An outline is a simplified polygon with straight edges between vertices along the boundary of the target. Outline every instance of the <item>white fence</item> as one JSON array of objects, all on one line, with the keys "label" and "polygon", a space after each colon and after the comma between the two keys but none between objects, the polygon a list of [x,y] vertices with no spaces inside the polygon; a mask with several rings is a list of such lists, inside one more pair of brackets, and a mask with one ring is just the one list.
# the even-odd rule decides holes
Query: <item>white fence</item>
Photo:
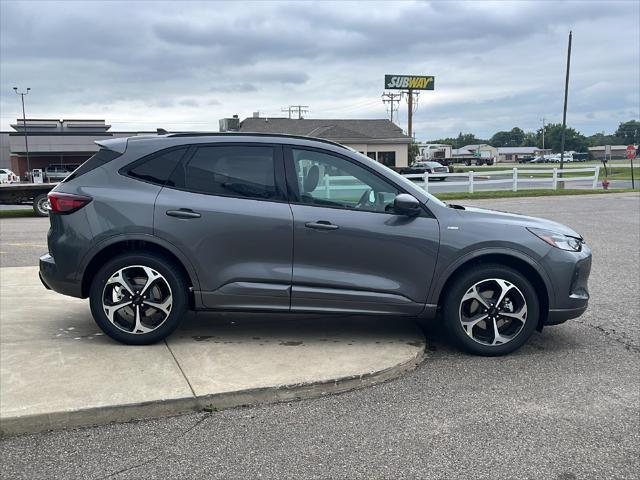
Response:
[{"label": "white fence", "polygon": [[[514,192],[518,191],[518,183],[524,181],[529,184],[533,183],[548,184],[550,188],[556,190],[559,182],[591,181],[593,190],[597,188],[600,166],[595,167],[562,169],[555,168],[549,169],[521,169],[515,168],[508,170],[476,172],[472,171],[461,173],[408,174],[403,176],[411,180],[422,179],[421,184],[425,190],[429,191],[430,178],[464,178],[464,181],[445,182],[447,186],[468,186],[468,193],[474,193],[475,186],[483,185],[511,184]],[[590,172],[593,175],[581,176],[565,176],[569,174],[582,173]],[[507,175],[511,178],[490,178],[494,176],[503,177]],[[535,175],[536,177],[523,178],[525,175]]]}]

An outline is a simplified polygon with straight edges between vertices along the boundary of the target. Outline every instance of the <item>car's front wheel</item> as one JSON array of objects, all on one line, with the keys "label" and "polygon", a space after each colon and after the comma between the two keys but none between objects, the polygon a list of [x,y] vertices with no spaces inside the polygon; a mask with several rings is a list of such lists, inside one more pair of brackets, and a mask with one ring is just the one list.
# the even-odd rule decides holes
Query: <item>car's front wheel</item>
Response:
[{"label": "car's front wheel", "polygon": [[453,286],[447,293],[443,307],[446,325],[452,339],[465,350],[478,355],[493,356],[508,354],[521,347],[535,330],[539,317],[539,300],[535,289],[525,277],[514,269],[498,264],[482,264],[463,273],[455,279]]},{"label": "car's front wheel", "polygon": [[118,256],[107,262],[98,272],[92,281],[90,293],[90,304],[93,317],[100,328],[113,339],[126,344],[143,345],[155,343],[165,338],[175,329],[186,313],[187,307],[187,286],[183,275],[173,263],[161,257],[148,253],[130,253]]}]

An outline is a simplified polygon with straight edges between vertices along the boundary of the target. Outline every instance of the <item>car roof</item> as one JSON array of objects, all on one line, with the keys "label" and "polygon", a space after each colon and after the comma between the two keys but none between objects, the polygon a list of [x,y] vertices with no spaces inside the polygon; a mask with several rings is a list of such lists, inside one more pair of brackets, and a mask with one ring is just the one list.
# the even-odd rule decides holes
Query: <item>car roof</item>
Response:
[{"label": "car roof", "polygon": [[136,136],[115,138],[97,141],[95,143],[103,147],[123,154],[127,147],[128,142],[160,142],[171,139],[185,139],[192,138],[197,139],[197,143],[205,143],[209,139],[213,142],[223,139],[238,139],[238,141],[249,141],[252,139],[269,139],[276,143],[287,143],[287,140],[307,141],[311,144],[318,143],[332,146],[347,150],[351,150],[350,148],[335,142],[321,138],[298,135],[267,133],[241,132],[192,132],[188,133],[162,133],[155,135],[142,135]]}]

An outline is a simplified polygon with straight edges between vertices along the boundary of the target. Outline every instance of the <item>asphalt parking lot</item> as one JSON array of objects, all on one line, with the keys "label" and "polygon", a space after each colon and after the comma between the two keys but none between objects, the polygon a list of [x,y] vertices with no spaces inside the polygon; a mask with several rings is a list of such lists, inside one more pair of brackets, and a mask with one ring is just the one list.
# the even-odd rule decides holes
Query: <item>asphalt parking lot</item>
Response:
[{"label": "asphalt parking lot", "polygon": [[[593,300],[585,316],[534,335],[526,346],[508,357],[482,358],[465,355],[450,347],[437,323],[425,325],[429,352],[426,360],[414,371],[397,380],[366,389],[319,399],[222,411],[9,438],[0,441],[0,475],[4,478],[381,478],[539,478],[564,480],[590,478],[637,478],[640,467],[640,338],[637,326],[640,303],[640,195],[628,194],[465,201],[459,203],[542,216],[570,225],[584,235],[593,250],[594,258],[590,287]],[[1,266],[35,265],[44,249],[48,219],[0,219]],[[113,365],[125,376],[127,365]]]}]

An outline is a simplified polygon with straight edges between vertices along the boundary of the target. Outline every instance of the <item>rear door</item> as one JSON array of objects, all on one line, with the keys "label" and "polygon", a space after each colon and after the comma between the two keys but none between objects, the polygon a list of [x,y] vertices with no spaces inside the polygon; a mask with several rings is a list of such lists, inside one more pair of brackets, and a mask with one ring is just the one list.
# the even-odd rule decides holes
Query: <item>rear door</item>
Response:
[{"label": "rear door", "polygon": [[238,144],[221,143],[194,146],[176,169],[170,180],[157,197],[154,218],[154,233],[173,244],[189,257],[199,277],[203,307],[215,309],[250,309],[289,310],[292,262],[293,223],[291,210],[284,194],[284,170],[281,146],[265,144]]},{"label": "rear door", "polygon": [[294,220],[294,252],[292,294],[292,311],[346,311],[362,313],[388,313],[417,314],[423,309],[436,264],[439,242],[439,224],[427,211],[416,218],[393,213],[392,204],[396,195],[404,192],[376,172],[366,168],[354,160],[327,151],[292,147],[286,151],[288,183],[292,191],[292,208]]}]

